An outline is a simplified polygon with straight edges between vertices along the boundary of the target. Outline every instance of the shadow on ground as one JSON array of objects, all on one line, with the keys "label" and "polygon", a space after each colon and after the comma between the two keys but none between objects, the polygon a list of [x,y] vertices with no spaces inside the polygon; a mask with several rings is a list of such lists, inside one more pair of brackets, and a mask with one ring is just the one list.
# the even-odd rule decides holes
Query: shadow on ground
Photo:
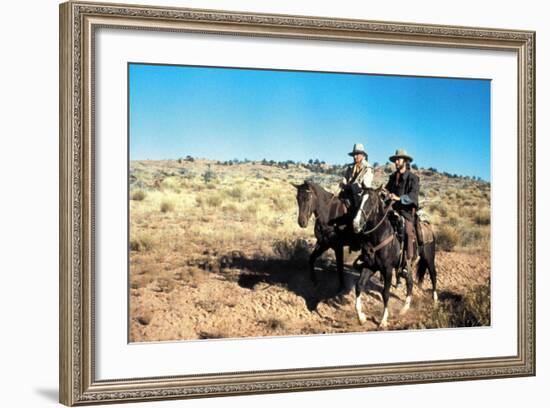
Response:
[{"label": "shadow on ground", "polygon": [[[336,308],[349,303],[349,298],[348,294],[352,292],[359,275],[357,271],[344,266],[344,291],[339,290],[339,280],[335,262],[325,259],[319,259],[316,264],[315,273],[317,281],[315,285],[311,280],[307,260],[286,260],[257,255],[249,257],[237,251],[231,255],[224,255],[219,261],[223,268],[229,268],[239,272],[234,275],[229,275],[229,279],[235,280],[239,286],[247,289],[256,290],[258,285],[262,284],[283,286],[298,296],[303,297],[309,311],[315,311],[319,303],[324,302]],[[382,299],[378,294],[382,289],[382,283],[376,278],[372,278],[367,294],[376,299]],[[397,297],[392,293],[392,297]]]}]

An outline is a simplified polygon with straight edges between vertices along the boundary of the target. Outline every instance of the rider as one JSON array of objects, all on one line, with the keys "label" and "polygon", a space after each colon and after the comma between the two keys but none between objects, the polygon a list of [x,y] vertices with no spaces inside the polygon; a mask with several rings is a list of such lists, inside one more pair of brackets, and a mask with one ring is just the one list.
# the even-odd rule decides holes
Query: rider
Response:
[{"label": "rider", "polygon": [[359,204],[362,192],[367,188],[371,187],[374,174],[373,168],[367,161],[368,155],[365,150],[363,144],[355,143],[352,152],[348,153],[355,161],[351,164],[347,165],[343,173],[343,177],[339,185],[340,190],[338,196],[344,203],[347,209],[346,215],[330,220],[328,225],[340,227],[349,224],[352,217]]},{"label": "rider", "polygon": [[354,144],[352,152],[348,153],[348,154],[353,157],[354,163],[347,165],[343,174],[343,178],[339,186],[340,188],[339,197],[343,199],[349,209],[350,207],[357,208],[359,203],[358,201],[363,190],[371,187],[374,174],[373,167],[367,162],[368,156],[365,150],[363,144],[358,143]]},{"label": "rider", "polygon": [[411,269],[411,264],[414,252],[415,228],[414,230],[416,211],[418,208],[419,178],[410,171],[410,164],[414,159],[403,149],[398,149],[393,156],[388,159],[395,164],[396,171],[390,175],[389,180],[385,187],[390,193],[389,198],[394,201],[393,209],[404,218],[405,226],[405,243],[406,265],[403,270],[403,274],[407,274]]}]

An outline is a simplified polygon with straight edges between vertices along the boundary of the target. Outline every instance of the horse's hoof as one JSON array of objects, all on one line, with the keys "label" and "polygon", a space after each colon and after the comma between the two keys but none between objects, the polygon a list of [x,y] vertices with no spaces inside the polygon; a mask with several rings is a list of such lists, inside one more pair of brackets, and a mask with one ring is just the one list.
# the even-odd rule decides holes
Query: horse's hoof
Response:
[{"label": "horse's hoof", "polygon": [[403,315],[407,313],[410,308],[411,302],[411,297],[409,296],[406,297],[405,303],[403,307],[400,312],[400,315]]},{"label": "horse's hoof", "polygon": [[388,328],[388,322],[386,321],[387,322],[382,321],[379,325],[378,328],[381,330],[387,330]]},{"label": "horse's hoof", "polygon": [[363,325],[364,324],[366,323],[367,319],[366,315],[363,313],[359,313],[357,317],[358,317],[359,324]]}]

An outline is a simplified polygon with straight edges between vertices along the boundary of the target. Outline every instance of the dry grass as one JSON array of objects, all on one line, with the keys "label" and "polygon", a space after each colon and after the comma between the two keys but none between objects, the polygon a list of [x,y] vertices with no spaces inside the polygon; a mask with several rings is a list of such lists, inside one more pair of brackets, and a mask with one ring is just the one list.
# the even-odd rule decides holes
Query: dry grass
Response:
[{"label": "dry grass", "polygon": [[135,201],[142,201],[146,198],[146,194],[145,192],[141,190],[136,190],[138,191],[134,191],[131,195],[131,199]]},{"label": "dry grass", "polygon": [[467,291],[463,297],[459,299],[451,299],[441,302],[440,306],[432,310],[427,319],[422,324],[427,328],[471,327],[480,326],[489,326],[491,323],[491,296],[490,283],[488,280],[486,283],[475,287]]},{"label": "dry grass", "polygon": [[160,206],[160,210],[162,213],[166,213],[172,211],[174,211],[175,207],[175,204],[171,201],[167,200],[163,200],[165,201],[162,201]]},{"label": "dry grass", "polygon": [[437,247],[441,250],[448,251],[452,251],[459,242],[459,235],[457,231],[454,227],[447,225],[440,225],[436,232],[436,243]]},{"label": "dry grass", "polygon": [[[131,195],[130,218],[133,239],[130,246],[138,251],[151,250],[153,240],[139,240],[134,237],[136,231],[157,237],[159,242],[166,241],[157,250],[179,249],[186,241],[192,248],[220,244],[248,248],[268,248],[273,251],[270,242],[292,239],[312,240],[311,226],[305,230],[299,228],[296,222],[297,209],[294,189],[289,182],[300,182],[308,178],[313,178],[331,191],[337,183],[334,176],[314,173],[300,166],[286,169],[251,163],[228,166],[222,166],[206,161],[196,160],[192,162],[183,161],[131,162],[131,173],[136,179]],[[447,178],[438,173],[420,170],[421,191],[425,201],[425,209],[438,234],[438,240],[443,250],[486,250],[490,241],[490,185],[459,179]],[[375,175],[374,185],[382,184],[387,177],[386,168],[381,166]],[[170,240],[165,239],[169,233]]]},{"label": "dry grass", "polygon": [[146,233],[142,232],[131,235],[130,240],[130,250],[138,252],[150,251],[154,246],[154,241],[152,237]]}]

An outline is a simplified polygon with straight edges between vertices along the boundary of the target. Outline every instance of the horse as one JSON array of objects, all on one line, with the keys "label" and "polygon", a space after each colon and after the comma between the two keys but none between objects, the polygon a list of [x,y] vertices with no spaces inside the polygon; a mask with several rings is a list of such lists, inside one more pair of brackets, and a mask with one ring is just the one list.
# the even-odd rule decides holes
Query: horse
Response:
[{"label": "horse", "polygon": [[300,185],[292,183],[297,190],[296,198],[298,203],[298,223],[300,227],[306,228],[312,215],[315,217],[314,233],[317,240],[314,249],[310,255],[309,260],[309,265],[310,277],[313,283],[317,285],[317,280],[314,267],[316,259],[329,249],[333,249],[335,253],[337,270],[339,276],[340,290],[342,293],[346,291],[344,280],[343,261],[343,252],[344,246],[348,246],[353,250],[360,250],[360,236],[354,234],[351,228],[347,226],[341,229],[330,222],[346,216],[348,210],[342,201],[339,197],[327,191],[317,184],[310,181],[305,181]]},{"label": "horse", "polygon": [[[387,216],[391,208],[391,204],[386,206],[384,200],[385,190],[381,187],[377,189],[366,189],[362,197],[360,205],[352,223],[354,232],[363,235],[361,255],[353,265],[362,272],[355,286],[356,302],[355,307],[358,319],[361,324],[365,323],[366,317],[362,310],[361,295],[373,274],[379,271],[383,277],[384,285],[382,292],[384,307],[383,317],[380,323],[380,328],[386,328],[388,324],[388,305],[393,269],[399,279],[403,257],[402,248],[394,228]],[[434,302],[437,302],[435,258],[435,239],[425,241],[423,245],[418,247],[419,257],[417,276],[419,283],[421,283],[428,268],[432,283]],[[406,275],[406,300],[400,314],[404,314],[409,310],[411,303],[413,286],[412,271],[408,271]]]}]

